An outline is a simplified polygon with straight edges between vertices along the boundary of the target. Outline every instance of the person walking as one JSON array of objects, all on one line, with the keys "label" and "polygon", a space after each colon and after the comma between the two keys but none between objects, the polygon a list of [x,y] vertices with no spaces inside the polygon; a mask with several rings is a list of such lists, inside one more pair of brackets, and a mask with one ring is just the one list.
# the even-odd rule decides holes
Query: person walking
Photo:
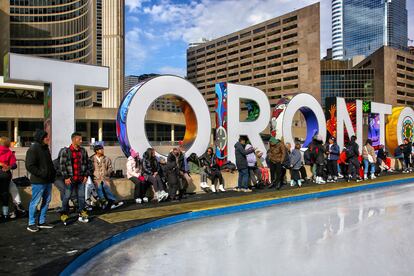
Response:
[{"label": "person walking", "polygon": [[10,142],[9,138],[2,136],[4,137],[0,137],[0,199],[2,202],[2,210],[3,220],[7,220],[9,217],[9,190],[10,182],[12,179],[12,175],[11,170],[17,168],[16,159],[15,155],[10,149]]},{"label": "person walking", "polygon": [[60,167],[62,175],[64,179],[65,186],[65,191],[64,200],[62,204],[62,209],[61,220],[66,225],[69,214],[69,205],[68,203],[71,197],[72,190],[75,190],[77,195],[78,206],[77,210],[79,215],[78,220],[80,222],[85,223],[89,222],[88,214],[85,208],[85,184],[90,173],[90,166],[87,151],[81,146],[82,142],[82,135],[75,131],[71,136],[71,145],[61,153],[60,162]]},{"label": "person walking", "polygon": [[[43,130],[36,130],[34,137],[34,141],[27,152],[25,161],[27,170],[30,174],[30,178],[32,191],[32,197],[29,206],[29,218],[27,230],[31,232],[37,232],[41,228],[48,229],[53,227],[53,225],[46,223],[46,215],[51,199],[52,183],[55,181],[56,173],[51,156],[49,148],[49,141],[48,133]],[[36,217],[37,207],[41,200],[39,220],[37,226]]]},{"label": "person walking", "polygon": [[251,148],[246,151],[245,148],[247,138],[245,137],[240,137],[238,142],[234,145],[235,151],[236,166],[239,174],[238,179],[238,185],[235,191],[250,192],[252,191],[248,188],[248,183],[249,175],[248,168],[247,155],[255,151],[255,148]]}]

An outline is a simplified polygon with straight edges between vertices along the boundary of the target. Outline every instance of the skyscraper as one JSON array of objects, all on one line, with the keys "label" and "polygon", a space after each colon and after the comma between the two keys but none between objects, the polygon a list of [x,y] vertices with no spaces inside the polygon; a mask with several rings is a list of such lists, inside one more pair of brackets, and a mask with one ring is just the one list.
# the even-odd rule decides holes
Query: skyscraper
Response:
[{"label": "skyscraper", "polygon": [[332,32],[333,60],[348,59],[358,55],[368,56],[378,49],[383,46],[389,46],[398,49],[407,50],[408,42],[408,25],[406,4],[406,0],[332,0]]},{"label": "skyscraper", "polygon": [[75,100],[77,106],[91,107],[95,102],[106,107],[118,107],[123,94],[124,58],[124,18],[123,14],[124,6],[124,1],[98,0],[61,0],[57,1],[39,0],[26,1],[14,0],[0,0],[0,51],[0,60],[6,52],[18,53],[75,62],[106,66],[110,67],[110,87],[102,96],[100,91],[96,98],[91,91],[77,91]]}]

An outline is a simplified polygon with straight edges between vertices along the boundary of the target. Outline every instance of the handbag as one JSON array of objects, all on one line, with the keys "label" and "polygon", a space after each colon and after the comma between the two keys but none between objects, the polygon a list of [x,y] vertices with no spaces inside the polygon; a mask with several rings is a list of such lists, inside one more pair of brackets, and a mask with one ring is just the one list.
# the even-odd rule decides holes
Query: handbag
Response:
[{"label": "handbag", "polygon": [[368,155],[368,159],[369,163],[374,163],[374,159],[373,158],[369,153],[366,146],[364,146],[365,149]]}]

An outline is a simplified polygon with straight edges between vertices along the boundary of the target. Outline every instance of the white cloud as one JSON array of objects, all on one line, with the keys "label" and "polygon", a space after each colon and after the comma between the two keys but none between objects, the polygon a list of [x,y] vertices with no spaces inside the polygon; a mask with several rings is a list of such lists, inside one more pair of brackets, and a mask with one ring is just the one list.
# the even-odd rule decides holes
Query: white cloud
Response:
[{"label": "white cloud", "polygon": [[139,10],[142,6],[143,3],[149,1],[147,0],[125,0],[125,6],[128,7],[130,13],[131,12],[135,12]]},{"label": "white cloud", "polygon": [[173,67],[169,66],[165,66],[159,69],[159,71],[160,74],[170,74],[179,76],[184,77],[186,74],[186,70],[185,68]]},{"label": "white cloud", "polygon": [[125,44],[126,51],[127,69],[137,70],[141,68],[144,62],[148,55],[148,50],[144,46],[142,42],[142,30],[138,28],[134,28],[126,33]]},{"label": "white cloud", "polygon": [[[164,24],[164,32],[163,37],[168,40],[182,40],[188,43],[201,41],[202,38],[213,39],[281,15],[317,2],[317,0],[252,0],[248,1],[232,0],[219,1],[213,0],[202,0],[198,2],[194,1],[183,4],[177,4],[170,1],[162,1],[161,3],[143,8],[143,13],[149,15],[152,21],[159,24]],[[330,0],[321,0],[321,37],[323,41],[321,47],[321,52],[325,53],[327,48],[331,43],[331,29]]]}]

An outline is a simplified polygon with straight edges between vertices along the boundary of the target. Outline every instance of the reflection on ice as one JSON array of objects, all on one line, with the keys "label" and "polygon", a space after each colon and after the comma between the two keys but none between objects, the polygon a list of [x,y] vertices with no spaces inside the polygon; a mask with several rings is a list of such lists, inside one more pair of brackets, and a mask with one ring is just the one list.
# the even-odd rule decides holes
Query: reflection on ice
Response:
[{"label": "reflection on ice", "polygon": [[338,275],[411,275],[414,265],[411,261],[414,251],[413,218],[414,188],[411,184],[402,186],[343,196],[283,205],[252,211],[210,218],[183,223],[141,235],[111,248],[97,256],[76,272],[80,275],[85,274],[158,275]]}]

